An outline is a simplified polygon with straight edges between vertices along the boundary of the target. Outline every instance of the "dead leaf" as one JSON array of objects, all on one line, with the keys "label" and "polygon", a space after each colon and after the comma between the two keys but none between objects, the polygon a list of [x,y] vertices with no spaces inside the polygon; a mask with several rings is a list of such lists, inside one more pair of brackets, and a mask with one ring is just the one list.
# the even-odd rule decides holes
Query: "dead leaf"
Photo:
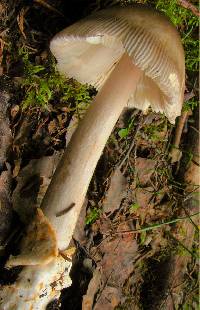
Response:
[{"label": "dead leaf", "polygon": [[[126,280],[133,269],[133,263],[137,253],[137,244],[132,235],[128,235],[122,236],[118,236],[113,239],[109,239],[100,246],[100,249],[104,254],[101,264],[103,272],[103,279],[108,282],[111,286],[117,283],[119,287],[124,284],[125,280]],[[130,229],[128,225],[127,230]]]},{"label": "dead leaf", "polygon": [[145,185],[149,182],[151,177],[154,172],[156,164],[156,161],[149,159],[138,157],[136,160],[135,167],[137,175],[137,180],[139,184],[144,186]]},{"label": "dead leaf", "polygon": [[112,213],[120,207],[120,204],[126,193],[127,181],[123,174],[121,172],[119,168],[116,168],[112,174],[111,176],[110,185],[106,193],[102,208],[105,213]]},{"label": "dead leaf", "polygon": [[61,152],[56,152],[51,156],[46,156],[39,159],[35,159],[30,161],[28,165],[23,168],[18,175],[16,181],[17,181],[17,185],[13,193],[12,198],[13,206],[14,210],[18,213],[22,221],[26,223],[29,222],[30,218],[34,213],[36,208],[40,206],[42,200],[45,194],[59,160],[60,160]]},{"label": "dead leaf", "polygon": [[154,191],[153,187],[147,187],[145,188],[136,188],[135,191],[134,195],[135,193],[136,202],[140,207],[144,209],[147,208],[150,201],[153,196],[154,192]]},{"label": "dead leaf", "polygon": [[32,129],[33,123],[33,122],[30,117],[22,119],[19,123],[18,130],[16,132],[13,143],[13,148],[14,148],[18,149],[19,147],[28,143]]},{"label": "dead leaf", "polygon": [[[110,232],[110,230],[112,226],[112,220],[111,222],[110,218],[106,217],[102,217],[104,216],[100,217],[96,222],[98,225],[98,226],[96,230],[96,234],[100,229],[101,234],[103,235],[107,233],[109,230]],[[95,232],[94,228],[92,231]]]},{"label": "dead leaf", "polygon": [[96,268],[93,274],[93,276],[88,286],[87,292],[86,295],[83,296],[82,309],[83,310],[90,310],[94,307],[93,306],[95,295],[96,294],[98,290],[101,285],[101,275],[100,268]]},{"label": "dead leaf", "polygon": [[120,303],[122,294],[121,289],[115,287],[107,286],[106,286],[96,304],[93,309],[96,310],[112,310],[116,308],[119,304]]},{"label": "dead leaf", "polygon": [[[95,304],[91,309],[99,310],[104,309],[113,310],[120,302],[123,295],[122,288],[125,282],[133,271],[134,269],[134,261],[138,253],[138,248],[136,240],[134,240],[132,236],[128,234],[123,236],[119,236],[119,235],[114,238],[107,238],[99,247],[99,251],[103,254],[100,256],[104,257],[98,262],[98,267],[101,268],[101,281],[99,285],[98,292],[96,295],[96,300]],[[125,224],[127,230],[131,228],[127,225],[129,224]],[[91,305],[91,301],[89,298],[90,303]]]}]

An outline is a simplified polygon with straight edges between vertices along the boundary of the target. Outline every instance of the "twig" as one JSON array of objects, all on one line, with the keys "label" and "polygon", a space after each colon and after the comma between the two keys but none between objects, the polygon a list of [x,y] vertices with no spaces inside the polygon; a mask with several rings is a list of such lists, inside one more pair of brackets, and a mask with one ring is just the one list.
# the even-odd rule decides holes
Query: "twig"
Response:
[{"label": "twig", "polygon": [[186,0],[179,0],[178,3],[178,4],[186,9],[190,10],[195,16],[200,17],[200,13],[198,9],[192,4],[188,1]]},{"label": "twig", "polygon": [[185,123],[188,117],[190,112],[189,111],[185,111],[183,110],[180,117],[179,117],[177,125],[175,131],[175,137],[173,143],[172,148],[170,152],[171,162],[172,164],[176,162],[179,162],[179,163],[177,166],[177,168],[175,173],[176,175],[179,169],[180,162],[180,158],[182,157],[182,153],[179,149],[179,147],[183,130]]},{"label": "twig", "polygon": [[190,128],[194,130],[195,132],[199,134],[200,132],[199,130],[194,127],[190,125]]},{"label": "twig", "polygon": [[23,7],[20,12],[17,16],[17,22],[20,30],[24,38],[25,39],[26,39],[26,35],[24,31],[24,22],[25,16],[29,9],[28,5],[27,7]]},{"label": "twig", "polygon": [[37,3],[37,4],[41,5],[46,8],[62,16],[63,17],[65,16],[59,11],[44,0],[35,0],[33,1]]},{"label": "twig", "polygon": [[[132,141],[130,146],[125,156],[121,162],[119,166],[119,169],[121,169],[124,164],[125,163],[127,159],[129,159],[130,154],[133,149],[135,145],[135,139],[137,135],[139,130],[140,130],[142,123],[141,125],[141,120],[140,118],[139,122],[135,130],[134,135],[132,139]],[[141,114],[140,117],[141,119],[141,117],[141,115],[143,119],[143,114]]]},{"label": "twig", "polygon": [[179,117],[175,133],[175,137],[173,145],[174,147],[179,148],[181,138],[184,126],[187,119],[189,115],[189,111],[183,111],[180,117]]}]

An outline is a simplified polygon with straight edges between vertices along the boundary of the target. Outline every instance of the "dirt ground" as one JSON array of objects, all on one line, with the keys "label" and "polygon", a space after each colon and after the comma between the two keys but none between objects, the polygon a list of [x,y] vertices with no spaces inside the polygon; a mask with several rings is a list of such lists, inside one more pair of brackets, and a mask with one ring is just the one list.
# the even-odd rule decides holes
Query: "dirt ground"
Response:
[{"label": "dirt ground", "polygon": [[[63,290],[60,299],[51,303],[47,309],[102,309],[106,310],[117,309],[153,309],[198,309],[198,231],[198,212],[199,138],[198,87],[198,72],[190,57],[190,51],[186,50],[187,59],[185,109],[174,127],[164,116],[150,111],[146,114],[136,109],[127,109],[121,115],[107,143],[93,176],[71,244],[76,250],[73,259],[73,267],[71,272],[72,286]],[[13,283],[21,270],[22,266],[9,269],[4,268],[5,262],[10,254],[14,255],[19,252],[19,244],[31,215],[40,204],[59,160],[73,132],[96,93],[95,89],[89,85],[83,86],[71,79],[63,80],[55,70],[55,61],[49,51],[49,43],[53,35],[67,26],[93,12],[116,4],[123,5],[135,2],[145,3],[150,1],[139,1],[39,0],[32,1],[18,0],[3,0],[0,6],[0,164],[0,286]],[[189,37],[194,39],[197,34],[197,27],[193,26],[191,32],[182,21],[178,28],[182,36],[187,32]],[[179,9],[196,18],[194,6]],[[153,7],[162,2],[167,6],[166,1],[151,1]],[[173,146],[180,133],[180,141],[174,151]]]}]

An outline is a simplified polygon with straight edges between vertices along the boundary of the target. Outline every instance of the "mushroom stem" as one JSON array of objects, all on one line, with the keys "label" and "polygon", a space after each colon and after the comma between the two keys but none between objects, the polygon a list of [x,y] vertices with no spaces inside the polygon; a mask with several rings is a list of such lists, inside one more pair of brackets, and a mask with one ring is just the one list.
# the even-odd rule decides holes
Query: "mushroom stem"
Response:
[{"label": "mushroom stem", "polygon": [[85,116],[81,121],[68,146],[57,168],[47,192],[42,203],[41,207],[55,229],[57,236],[58,246],[60,250],[66,249],[70,241],[91,179],[100,156],[116,122],[120,114],[127,103],[128,99],[136,86],[143,72],[133,64],[128,54],[124,54],[112,72],[104,85],[97,95],[87,112]]}]

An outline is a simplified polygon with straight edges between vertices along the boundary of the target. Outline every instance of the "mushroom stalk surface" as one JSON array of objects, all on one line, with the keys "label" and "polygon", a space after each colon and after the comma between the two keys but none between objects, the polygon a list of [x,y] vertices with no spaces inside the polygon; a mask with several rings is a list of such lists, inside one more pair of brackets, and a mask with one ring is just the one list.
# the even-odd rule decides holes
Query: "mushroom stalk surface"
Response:
[{"label": "mushroom stalk surface", "polygon": [[59,250],[65,249],[68,245],[71,239],[81,208],[83,204],[88,187],[98,161],[109,137],[121,113],[127,102],[130,95],[133,91],[142,75],[142,71],[133,64],[129,56],[125,53],[120,60],[99,92],[81,121],[68,146],[58,166],[42,203],[41,207],[56,231]]}]

